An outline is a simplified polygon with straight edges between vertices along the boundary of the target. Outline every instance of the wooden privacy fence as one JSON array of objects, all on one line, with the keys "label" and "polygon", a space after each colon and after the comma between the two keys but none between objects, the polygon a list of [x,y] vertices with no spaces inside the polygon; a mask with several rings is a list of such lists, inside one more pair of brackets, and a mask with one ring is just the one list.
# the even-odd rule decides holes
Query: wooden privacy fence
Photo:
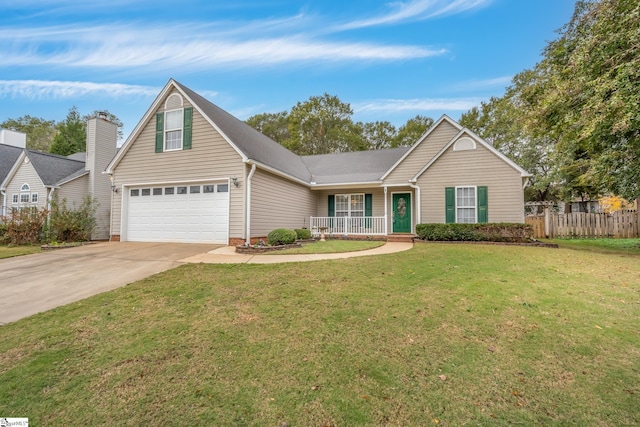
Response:
[{"label": "wooden privacy fence", "polygon": [[529,216],[525,218],[525,222],[533,226],[535,238],[576,237],[603,237],[626,238],[640,238],[640,216],[637,211],[626,210],[622,211],[617,211],[611,214],[597,213],[573,213],[561,214],[550,212],[547,208],[544,215]]}]

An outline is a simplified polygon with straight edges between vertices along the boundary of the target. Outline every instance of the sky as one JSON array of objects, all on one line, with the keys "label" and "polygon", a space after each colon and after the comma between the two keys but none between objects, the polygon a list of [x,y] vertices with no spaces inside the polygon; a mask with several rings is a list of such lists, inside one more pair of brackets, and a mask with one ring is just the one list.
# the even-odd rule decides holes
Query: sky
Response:
[{"label": "sky", "polygon": [[444,113],[457,120],[465,112],[494,96],[502,96],[514,75],[536,65],[546,44],[557,37],[557,30],[570,20],[575,4],[575,0],[409,0],[401,1],[341,0],[306,1],[284,0],[107,0],[0,0],[0,122],[28,115],[49,120],[63,120],[73,105],[82,115],[105,109],[122,120],[125,140],[171,77],[242,120],[259,113],[287,111],[299,102],[328,93],[351,105],[354,121],[389,121],[398,127],[417,114],[437,119]]}]

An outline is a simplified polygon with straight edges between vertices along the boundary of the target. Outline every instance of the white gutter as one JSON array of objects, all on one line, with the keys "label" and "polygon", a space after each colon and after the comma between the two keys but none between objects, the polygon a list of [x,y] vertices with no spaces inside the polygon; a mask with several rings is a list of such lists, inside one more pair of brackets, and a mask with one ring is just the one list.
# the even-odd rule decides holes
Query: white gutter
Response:
[{"label": "white gutter", "polygon": [[[414,189],[415,189],[416,197],[416,219],[415,224],[418,224],[421,220],[421,191],[420,187],[413,183],[409,182],[409,186]],[[415,233],[415,227],[413,224],[412,227]]]},{"label": "white gutter", "polygon": [[1,190],[0,193],[3,197],[3,201],[2,210],[0,214],[0,216],[5,216],[6,214],[7,195],[5,190]]},{"label": "white gutter", "polygon": [[250,230],[251,208],[251,181],[256,169],[256,165],[257,164],[253,163],[250,173],[247,177],[246,186],[246,193],[247,191],[246,200],[246,241],[245,243],[248,247],[251,243]]}]

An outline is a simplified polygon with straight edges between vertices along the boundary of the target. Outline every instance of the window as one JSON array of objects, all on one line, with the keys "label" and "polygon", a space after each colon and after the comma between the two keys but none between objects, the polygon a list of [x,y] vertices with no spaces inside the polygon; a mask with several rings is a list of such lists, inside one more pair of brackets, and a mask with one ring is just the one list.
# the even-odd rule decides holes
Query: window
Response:
[{"label": "window", "polygon": [[213,185],[204,185],[203,188],[203,193],[213,193],[214,191],[215,186]]},{"label": "window", "polygon": [[449,187],[445,188],[445,207],[446,223],[484,223],[488,222],[488,207],[487,186],[461,186],[459,187]]},{"label": "window", "polygon": [[183,116],[182,108],[179,110],[169,111],[165,113],[165,151],[176,150],[182,149],[182,138]]},{"label": "window", "polygon": [[228,184],[218,184],[217,189],[218,193],[225,193],[229,191],[229,187]]},{"label": "window", "polygon": [[142,189],[141,191],[141,195],[144,196],[150,196],[151,192],[151,189],[147,188],[146,189]]},{"label": "window", "polygon": [[193,194],[200,193],[200,189],[201,189],[199,185],[195,185],[197,186],[190,186],[190,194]]},{"label": "window", "polygon": [[31,196],[31,202],[33,203],[37,203],[38,201],[38,193],[32,193]]},{"label": "window", "polygon": [[476,223],[476,187],[456,187],[456,223]]},{"label": "window", "polygon": [[162,195],[162,188],[153,188],[152,193],[154,196],[161,195]]},{"label": "window", "polygon": [[18,204],[19,202],[19,195],[17,194],[13,194],[12,197],[12,203],[14,204]]},{"label": "window", "polygon": [[364,201],[364,194],[337,194],[335,197],[335,217],[361,217],[365,216]]},{"label": "window", "polygon": [[183,187],[177,187],[177,194],[187,194],[187,187],[185,186],[181,186]]},{"label": "window", "polygon": [[193,109],[190,107],[186,108],[182,108],[156,113],[156,131],[155,152],[173,151],[187,149],[191,149],[192,123]]},{"label": "window", "polygon": [[20,203],[29,203],[30,199],[30,194],[28,193],[23,193],[21,194],[20,195]]},{"label": "window", "polygon": [[25,183],[26,184],[23,184],[20,190],[21,191],[30,191],[30,187],[29,184]]},{"label": "window", "polygon": [[164,194],[167,195],[173,195],[175,190],[175,188],[173,187],[166,187],[164,190]]},{"label": "window", "polygon": [[141,190],[137,189],[133,189],[130,191],[130,195],[133,197],[139,196],[139,191]]}]

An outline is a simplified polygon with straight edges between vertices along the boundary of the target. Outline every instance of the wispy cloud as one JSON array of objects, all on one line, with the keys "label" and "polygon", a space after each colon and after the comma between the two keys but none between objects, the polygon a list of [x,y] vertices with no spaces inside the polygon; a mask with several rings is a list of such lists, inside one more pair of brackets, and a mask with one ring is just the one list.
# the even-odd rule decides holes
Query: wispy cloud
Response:
[{"label": "wispy cloud", "polygon": [[338,27],[336,29],[344,30],[361,28],[382,25],[387,25],[394,24],[406,21],[418,21],[440,16],[458,14],[472,9],[476,9],[488,5],[492,0],[412,0],[403,2],[395,2],[388,4],[391,10],[380,15],[369,18],[353,21]]},{"label": "wispy cloud", "polygon": [[103,97],[146,96],[155,96],[159,92],[160,88],[148,86],[119,84],[115,83],[98,83],[74,81],[18,80],[0,80],[0,97],[17,97],[33,99],[54,98],[72,98],[89,95],[99,95]]},{"label": "wispy cloud", "polygon": [[352,104],[355,113],[383,112],[388,113],[412,111],[441,111],[445,110],[454,111],[466,111],[477,105],[481,102],[481,98],[425,98],[423,99],[383,99],[358,102]]},{"label": "wispy cloud", "polygon": [[[446,53],[444,49],[434,49],[412,45],[394,45],[381,43],[325,40],[320,37],[293,31],[297,26],[304,26],[305,18],[300,16],[283,19],[263,21],[255,24],[234,25],[227,22],[212,24],[175,24],[171,26],[164,24],[126,24],[103,26],[92,26],[70,25],[64,26],[20,28],[5,28],[0,31],[0,48],[3,52],[2,62],[4,66],[28,66],[49,65],[65,67],[122,68],[153,66],[155,70],[177,67],[189,71],[215,68],[314,62],[337,63],[360,61],[391,61],[430,57]],[[283,25],[289,31],[282,31]],[[256,28],[261,29],[256,36]]]}]

